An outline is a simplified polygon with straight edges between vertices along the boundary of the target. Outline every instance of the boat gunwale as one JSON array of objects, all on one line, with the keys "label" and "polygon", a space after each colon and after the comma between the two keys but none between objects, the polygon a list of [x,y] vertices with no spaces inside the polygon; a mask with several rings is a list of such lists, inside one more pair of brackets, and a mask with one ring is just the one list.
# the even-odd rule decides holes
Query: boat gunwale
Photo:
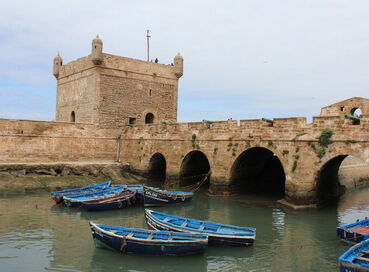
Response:
[{"label": "boat gunwale", "polygon": [[[79,198],[78,197],[77,195],[72,195],[72,198],[67,196],[62,198],[64,199],[62,200],[66,200],[73,203],[77,202],[77,203],[89,201],[99,200],[99,198],[93,198],[94,192],[93,194],[92,192],[90,197],[82,198],[83,197]],[[116,191],[115,190],[109,191],[104,191],[107,195],[110,194],[112,195],[109,197],[113,197],[127,190],[123,189],[125,188],[115,187]],[[102,197],[105,196],[103,193],[101,196],[101,200],[105,198]],[[108,197],[104,197],[107,198],[109,198]],[[108,189],[110,189],[109,187]],[[99,191],[98,193],[100,193]]]},{"label": "boat gunwale", "polygon": [[[153,221],[159,225],[166,227],[169,226],[175,230],[179,232],[184,232],[184,229],[187,233],[196,234],[205,234],[212,237],[226,238],[245,239],[256,239],[256,228],[251,228],[255,230],[250,230],[255,235],[247,234],[243,235],[231,234],[222,233],[210,231],[191,229],[193,228],[182,227],[168,223],[169,222],[163,222],[159,221],[159,219],[154,218],[152,214],[147,215],[146,211],[149,209],[145,209],[145,216],[146,215]],[[197,220],[197,221],[214,223],[215,222]],[[224,225],[226,224],[223,224],[215,223],[220,225]],[[149,225],[154,228],[156,227],[154,226]],[[227,226],[232,226],[234,225],[225,225]],[[146,223],[149,224],[149,222]]]},{"label": "boat gunwale", "polygon": [[[76,192],[79,190],[88,190],[89,188],[93,189],[95,188],[99,190],[110,188],[112,181],[109,181],[98,184],[94,184],[87,186],[73,188],[62,190],[54,191],[50,193],[52,197],[57,197],[62,198],[66,194]],[[103,188],[100,188],[101,187]]]},{"label": "boat gunwale", "polygon": [[193,197],[192,196],[194,195],[193,192],[189,192],[171,191],[163,190],[161,189],[148,186],[143,186],[144,188],[144,193],[146,188],[147,189],[161,194],[168,195],[170,197],[174,195],[189,196]]},{"label": "boat gunwale", "polygon": [[[161,244],[159,243],[168,244],[178,243],[181,244],[193,244],[195,243],[208,244],[208,235],[202,234],[204,235],[200,235],[205,239],[198,239],[178,240],[161,240],[157,239],[153,240],[143,239],[145,238],[128,237],[124,235],[118,235],[112,232],[108,231],[105,230],[101,228],[96,224],[90,221],[89,223],[91,227],[97,229],[101,232],[114,237],[127,240],[132,240],[138,242],[142,242],[154,244]],[[158,231],[155,230],[150,232],[171,232],[169,231]],[[126,229],[131,229],[129,228],[128,228]]]}]

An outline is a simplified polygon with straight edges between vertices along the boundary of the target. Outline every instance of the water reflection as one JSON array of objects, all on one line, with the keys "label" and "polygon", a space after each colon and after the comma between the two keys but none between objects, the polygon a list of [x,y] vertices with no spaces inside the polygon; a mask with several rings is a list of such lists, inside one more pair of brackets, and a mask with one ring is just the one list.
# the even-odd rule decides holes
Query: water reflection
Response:
[{"label": "water reflection", "polygon": [[157,210],[183,216],[243,226],[257,227],[255,246],[235,248],[230,247],[218,248],[208,248],[204,254],[182,257],[167,257],[132,255],[96,248],[93,243],[88,223],[90,221],[106,224],[146,228],[142,207],[133,207],[123,210],[100,212],[87,212],[80,209],[72,209],[61,206],[55,206],[47,194],[39,194],[23,196],[0,198],[0,262],[2,271],[141,271],[316,271],[337,271],[337,257],[349,247],[336,238],[335,229],[337,225],[351,222],[368,215],[369,201],[369,188],[347,192],[341,199],[337,207],[318,210],[294,211],[276,206],[274,199],[245,195],[231,198],[223,197],[208,197],[205,191],[198,192],[192,201],[183,205],[155,208]]}]

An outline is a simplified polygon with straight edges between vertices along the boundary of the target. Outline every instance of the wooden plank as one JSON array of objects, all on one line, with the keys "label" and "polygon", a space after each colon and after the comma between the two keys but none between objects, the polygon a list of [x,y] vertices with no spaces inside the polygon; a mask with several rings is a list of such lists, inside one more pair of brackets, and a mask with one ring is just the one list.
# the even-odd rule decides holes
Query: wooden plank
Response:
[{"label": "wooden plank", "polygon": [[361,257],[356,257],[355,259],[361,260],[364,261],[369,262],[369,258]]}]

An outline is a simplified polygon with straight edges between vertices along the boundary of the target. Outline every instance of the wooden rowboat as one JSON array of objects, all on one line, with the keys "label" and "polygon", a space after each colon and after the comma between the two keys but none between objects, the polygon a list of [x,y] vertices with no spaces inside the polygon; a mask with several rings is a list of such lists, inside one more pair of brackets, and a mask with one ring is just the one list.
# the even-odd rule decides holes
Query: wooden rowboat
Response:
[{"label": "wooden rowboat", "polygon": [[144,206],[162,206],[170,204],[181,203],[192,199],[194,193],[190,192],[172,191],[163,190],[156,188],[145,186],[143,186],[144,190]]},{"label": "wooden rowboat", "polygon": [[124,191],[120,194],[109,198],[107,198],[100,200],[95,200],[83,202],[81,204],[81,208],[83,208],[89,211],[99,211],[117,209],[122,209],[132,205],[135,204],[136,200],[136,192],[132,191]]},{"label": "wooden rowboat", "polygon": [[89,186],[77,188],[70,189],[57,191],[53,191],[51,194],[52,199],[53,199],[57,204],[63,202],[63,197],[69,195],[74,195],[78,194],[91,193],[105,189],[110,187],[112,182],[108,181],[100,184],[96,184]]},{"label": "wooden rowboat", "polygon": [[141,229],[136,229],[114,226],[100,225],[90,222],[91,231],[96,247],[105,247],[128,253],[160,255],[184,255],[193,254],[201,252],[206,248],[208,240],[207,235],[197,235],[164,231],[153,231]]},{"label": "wooden rowboat", "polygon": [[357,244],[352,247],[339,257],[339,271],[344,272],[368,272],[369,270],[369,240],[366,240],[362,242]]},{"label": "wooden rowboat", "polygon": [[64,204],[69,207],[78,207],[84,202],[90,201],[99,200],[110,198],[118,195],[122,193],[126,189],[122,186],[115,186],[109,188],[92,193],[73,195],[64,196],[63,199]]},{"label": "wooden rowboat", "polygon": [[351,224],[345,225],[340,226],[336,228],[337,232],[337,236],[344,241],[350,243],[356,243],[369,239],[369,219],[365,219]]},{"label": "wooden rowboat", "polygon": [[209,245],[218,246],[234,246],[253,245],[256,235],[256,228],[242,227],[198,220],[181,217],[164,213],[157,212],[149,209],[145,209],[145,217],[147,225],[152,229],[161,230],[175,231],[194,234],[207,234],[209,238]]}]

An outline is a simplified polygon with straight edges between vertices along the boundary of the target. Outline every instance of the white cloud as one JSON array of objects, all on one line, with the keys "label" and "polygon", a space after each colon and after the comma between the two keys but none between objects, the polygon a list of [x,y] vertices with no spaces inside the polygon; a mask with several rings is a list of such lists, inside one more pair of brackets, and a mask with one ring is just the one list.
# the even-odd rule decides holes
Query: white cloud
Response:
[{"label": "white cloud", "polygon": [[[170,63],[174,55],[179,51],[185,56],[185,75],[180,81],[181,97],[195,101],[202,100],[211,120],[219,115],[219,101],[224,101],[223,115],[237,114],[239,118],[251,117],[263,108],[270,117],[281,114],[302,116],[319,113],[319,107],[353,96],[368,96],[369,78],[367,74],[369,62],[369,18],[369,2],[365,0],[348,1],[326,0],[293,0],[277,1],[257,0],[209,1],[169,1],[165,0],[153,1],[100,1],[96,0],[30,1],[13,0],[1,4],[2,15],[0,19],[0,78],[9,80],[17,84],[50,90],[55,93],[55,81],[51,73],[52,60],[57,51],[61,52],[64,62],[89,54],[91,40],[98,32],[104,41],[104,52],[144,59],[146,55],[145,29],[152,29],[152,55],[164,63]],[[179,100],[181,120],[187,119],[186,114],[196,109],[188,102],[185,109]],[[249,107],[238,109],[240,101],[247,101]],[[214,103],[218,108],[211,108]]]}]

